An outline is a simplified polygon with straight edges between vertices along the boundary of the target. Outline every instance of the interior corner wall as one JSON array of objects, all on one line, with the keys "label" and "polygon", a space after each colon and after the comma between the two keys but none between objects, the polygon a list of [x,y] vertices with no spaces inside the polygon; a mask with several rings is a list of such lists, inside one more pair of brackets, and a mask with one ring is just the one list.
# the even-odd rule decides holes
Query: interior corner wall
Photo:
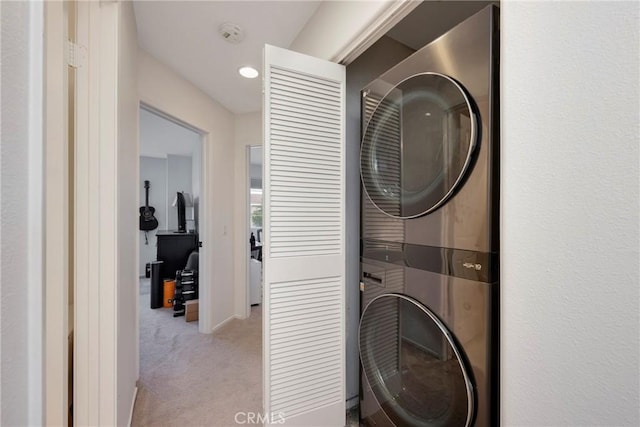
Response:
[{"label": "interior corner wall", "polygon": [[203,243],[200,261],[201,269],[208,269],[211,282],[208,290],[201,290],[201,300],[205,294],[211,308],[209,318],[201,318],[199,324],[200,332],[211,333],[212,329],[234,315],[234,250],[233,246],[234,214],[234,118],[233,114],[182,77],[173,70],[144,51],[139,49],[138,76],[139,74],[138,93],[142,102],[199,130],[204,135],[203,154],[204,159],[202,175],[206,182],[205,192],[201,194],[206,212],[202,212],[201,230],[200,239]]},{"label": "interior corner wall", "polygon": [[118,97],[117,172],[118,176],[117,189],[117,329],[117,388],[116,405],[118,425],[128,425],[139,372],[139,339],[137,334],[138,282],[138,224],[137,211],[139,196],[137,183],[139,179],[139,152],[138,147],[139,105],[137,83],[137,32],[132,2],[119,2],[118,7],[118,73],[117,77]]},{"label": "interior corner wall", "polygon": [[162,158],[140,156],[140,183],[139,187],[140,197],[139,206],[144,206],[146,199],[145,195],[144,182],[146,180],[150,181],[149,198],[149,205],[155,209],[155,217],[158,221],[158,228],[147,232],[147,238],[148,244],[145,244],[145,240],[144,231],[138,231],[139,235],[138,239],[140,248],[139,265],[139,275],[144,277],[145,273],[146,264],[156,260],[157,251],[156,249],[157,239],[156,234],[158,230],[165,230],[169,229],[167,221],[168,202],[167,191],[167,158]]},{"label": "interior corner wall", "polygon": [[[412,54],[414,50],[388,37],[384,36],[350,64],[346,68],[346,191],[346,250],[347,254],[346,285],[346,333],[347,337],[346,348],[347,359],[346,363],[347,399],[355,398],[359,392],[359,384],[358,329],[360,313],[359,271],[360,191],[359,159],[361,132],[361,124],[360,93],[361,89],[384,72]],[[357,399],[353,399],[352,403],[357,403]]]},{"label": "interior corner wall", "polygon": [[640,426],[639,293],[639,160],[640,4],[636,2],[507,2],[501,4],[501,109],[501,396],[502,424],[524,426],[555,425],[599,425]]},{"label": "interior corner wall", "polygon": [[234,216],[236,220],[234,224],[234,280],[235,296],[234,307],[235,315],[241,318],[246,318],[249,314],[247,310],[247,265],[249,258],[248,247],[249,237],[247,233],[248,223],[247,201],[249,184],[247,180],[247,147],[253,145],[262,145],[263,136],[262,127],[262,112],[235,115],[234,179]]}]

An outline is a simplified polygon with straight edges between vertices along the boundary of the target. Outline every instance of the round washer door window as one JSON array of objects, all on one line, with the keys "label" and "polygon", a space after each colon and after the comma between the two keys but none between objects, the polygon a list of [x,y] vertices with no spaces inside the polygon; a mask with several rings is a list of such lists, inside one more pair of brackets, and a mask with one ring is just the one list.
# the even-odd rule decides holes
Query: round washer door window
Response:
[{"label": "round washer door window", "polygon": [[388,92],[377,105],[366,126],[361,147],[361,176],[365,191],[373,204],[386,214],[398,218],[412,218],[430,213],[445,203],[460,183],[471,162],[472,154],[476,145],[477,125],[470,101],[463,88],[453,78],[437,73],[421,73],[405,79]]},{"label": "round washer door window", "polygon": [[445,325],[426,307],[412,298],[398,294],[384,294],[373,299],[365,308],[361,318],[359,335],[360,357],[365,376],[377,401],[388,417],[398,426],[462,427],[471,425],[474,408],[474,397],[470,377],[462,360],[462,356]]}]

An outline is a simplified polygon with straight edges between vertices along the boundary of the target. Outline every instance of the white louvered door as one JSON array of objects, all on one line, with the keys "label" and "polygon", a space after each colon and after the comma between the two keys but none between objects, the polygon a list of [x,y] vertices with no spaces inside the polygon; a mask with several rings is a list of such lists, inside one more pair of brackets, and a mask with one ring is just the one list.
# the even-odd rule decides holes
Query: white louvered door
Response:
[{"label": "white louvered door", "polygon": [[337,64],[267,45],[264,57],[264,241],[263,248],[264,286],[263,326],[264,390],[264,411],[269,423],[280,425],[301,426],[345,426],[345,179],[344,144],[345,68]]}]

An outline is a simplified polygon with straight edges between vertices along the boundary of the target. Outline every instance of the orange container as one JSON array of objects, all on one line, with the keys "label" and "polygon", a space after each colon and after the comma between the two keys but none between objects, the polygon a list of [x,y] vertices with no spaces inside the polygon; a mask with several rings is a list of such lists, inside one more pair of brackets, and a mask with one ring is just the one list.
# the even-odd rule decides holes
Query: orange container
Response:
[{"label": "orange container", "polygon": [[173,301],[175,294],[175,280],[165,279],[164,284],[163,307],[168,308],[173,307]]}]

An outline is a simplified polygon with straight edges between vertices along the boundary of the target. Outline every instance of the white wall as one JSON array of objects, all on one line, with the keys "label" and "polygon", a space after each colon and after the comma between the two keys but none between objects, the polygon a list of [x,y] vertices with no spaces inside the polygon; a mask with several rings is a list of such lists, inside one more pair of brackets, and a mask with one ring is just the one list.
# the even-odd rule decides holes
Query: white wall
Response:
[{"label": "white wall", "polygon": [[501,14],[502,139],[501,174],[502,189],[501,308],[502,420],[505,425],[533,426],[546,425],[640,425],[639,402],[639,189],[639,2],[503,2]]},{"label": "white wall", "polygon": [[235,314],[242,318],[247,317],[247,295],[246,291],[247,277],[246,270],[249,257],[248,249],[249,235],[247,235],[247,190],[249,185],[247,181],[247,146],[256,145],[262,145],[262,112],[235,115],[234,177],[234,216],[236,220],[234,227],[234,262]]},{"label": "white wall", "polygon": [[145,242],[144,231],[138,231],[139,235],[140,254],[139,259],[139,275],[144,277],[146,264],[156,260],[157,250],[157,239],[156,234],[158,230],[164,230],[168,229],[167,216],[168,207],[167,186],[167,162],[166,158],[159,158],[140,156],[140,184],[139,188],[140,196],[140,206],[144,206],[145,198],[144,180],[150,180],[149,199],[149,205],[155,208],[155,216],[158,221],[158,228],[147,232],[148,246]]},{"label": "white wall", "polygon": [[346,258],[347,262],[346,271],[346,332],[347,336],[346,349],[347,358],[346,367],[347,388],[346,393],[347,399],[353,399],[349,404],[356,404],[359,391],[359,380],[358,331],[360,312],[360,297],[359,286],[360,254],[360,181],[359,166],[361,134],[360,92],[363,87],[414,52],[413,50],[387,37],[383,37],[349,65],[346,70],[346,162],[348,166],[346,172]]},{"label": "white wall", "polygon": [[116,405],[118,425],[127,425],[133,402],[134,392],[139,374],[138,337],[137,333],[138,281],[137,261],[138,257],[138,219],[137,210],[139,199],[138,188],[135,184],[139,181],[138,168],[138,120],[139,104],[137,94],[137,35],[135,18],[131,2],[120,2],[118,10],[118,50],[118,116],[117,169],[118,173],[117,192],[117,319],[118,323],[117,340],[117,396]]},{"label": "white wall", "polygon": [[203,158],[207,165],[203,170],[203,178],[206,182],[206,194],[201,194],[204,209],[202,215],[206,216],[200,236],[204,246],[201,250],[201,269],[209,269],[212,282],[209,287],[201,287],[201,300],[206,298],[212,306],[211,318],[201,318],[199,325],[201,332],[210,332],[212,328],[233,316],[234,312],[233,242],[234,208],[234,161],[234,117],[230,112],[165,65],[143,51],[139,50],[139,93],[141,101],[200,130],[204,135]]},{"label": "white wall", "polygon": [[42,233],[42,77],[42,51],[43,5],[18,2],[0,2],[1,33],[0,64],[1,87],[0,122],[0,359],[0,425],[40,424],[43,420],[42,401],[43,380],[42,376],[43,352],[42,257],[43,240]]}]

